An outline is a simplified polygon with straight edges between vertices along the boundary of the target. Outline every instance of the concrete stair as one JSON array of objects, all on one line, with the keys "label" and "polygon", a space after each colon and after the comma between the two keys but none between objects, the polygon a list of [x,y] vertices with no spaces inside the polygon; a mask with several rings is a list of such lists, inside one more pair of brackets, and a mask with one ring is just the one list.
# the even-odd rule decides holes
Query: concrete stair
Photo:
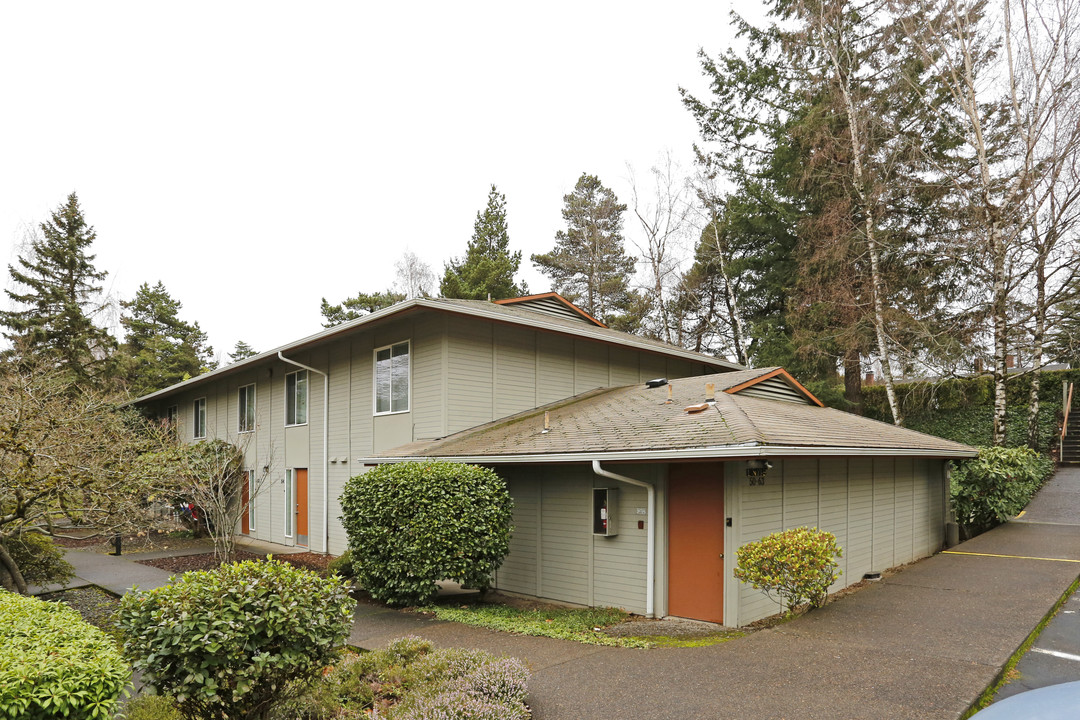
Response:
[{"label": "concrete stair", "polygon": [[1080,411],[1074,406],[1070,412],[1068,419],[1068,426],[1062,442],[1062,455],[1060,459],[1062,464],[1075,465],[1080,465]]}]

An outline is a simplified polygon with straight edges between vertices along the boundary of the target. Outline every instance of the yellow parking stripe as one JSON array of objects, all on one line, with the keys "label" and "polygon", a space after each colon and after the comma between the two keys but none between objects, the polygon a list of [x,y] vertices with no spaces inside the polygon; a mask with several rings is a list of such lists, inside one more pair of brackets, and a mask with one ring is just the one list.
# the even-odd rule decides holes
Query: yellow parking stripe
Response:
[{"label": "yellow parking stripe", "polygon": [[944,554],[962,555],[988,557],[1023,559],[1075,563],[1080,564],[1080,560],[1072,559],[1054,558],[1023,556],[967,552],[946,550],[941,552]]}]

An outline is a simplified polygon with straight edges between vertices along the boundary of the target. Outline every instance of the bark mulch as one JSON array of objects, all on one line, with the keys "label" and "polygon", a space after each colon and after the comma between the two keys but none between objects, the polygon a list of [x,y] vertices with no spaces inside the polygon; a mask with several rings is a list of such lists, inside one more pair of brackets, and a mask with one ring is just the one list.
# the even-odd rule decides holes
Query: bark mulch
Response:
[{"label": "bark mulch", "polygon": [[[193,570],[210,570],[218,567],[219,563],[213,553],[204,554],[139,560],[135,562],[179,574]],[[289,563],[295,566],[312,570],[318,573],[325,574],[327,566],[334,556],[304,552],[306,553],[276,555],[275,558]],[[235,553],[235,561],[264,560],[267,556],[240,550]]]}]

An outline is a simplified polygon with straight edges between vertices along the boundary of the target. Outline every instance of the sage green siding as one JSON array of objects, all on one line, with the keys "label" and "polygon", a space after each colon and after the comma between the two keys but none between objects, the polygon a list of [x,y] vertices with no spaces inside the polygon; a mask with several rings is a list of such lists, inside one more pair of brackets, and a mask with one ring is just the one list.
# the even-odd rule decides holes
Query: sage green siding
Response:
[{"label": "sage green siding", "polygon": [[[515,506],[514,519],[515,530],[510,543],[510,552],[496,576],[498,589],[583,605],[620,607],[638,613],[646,612],[647,527],[637,528],[638,520],[648,522],[649,518],[636,512],[648,506],[646,489],[596,476],[589,466],[506,466],[496,469],[506,477]],[[619,488],[618,534],[611,537],[593,536],[591,522],[591,492],[594,487]],[[614,467],[615,471],[655,483],[661,466]]]},{"label": "sage green siding", "polygon": [[[734,528],[730,558],[734,558],[736,548],[771,533],[800,526],[816,527],[834,533],[844,555],[838,562],[843,573],[832,589],[839,589],[860,581],[866,572],[884,570],[922,558],[939,549],[944,543],[944,466],[943,461],[894,457],[774,459],[763,485],[750,485],[745,475],[745,463],[730,462],[727,478],[734,507],[727,513],[733,516]],[[726,603],[727,624],[744,625],[780,611],[778,605],[765,594],[733,579],[727,566],[728,587],[736,589],[731,602]]]},{"label": "sage green siding", "polygon": [[[520,326],[426,310],[387,319],[325,341],[305,351],[287,352],[286,357],[329,374],[327,469],[327,530],[323,529],[323,376],[311,371],[308,378],[308,424],[284,427],[284,377],[299,368],[271,357],[154,402],[152,410],[162,415],[170,405],[177,405],[181,438],[192,442],[192,401],[205,396],[208,437],[237,441],[238,386],[256,383],[257,428],[250,436],[249,467],[270,466],[262,493],[255,499],[255,525],[251,536],[270,541],[293,544],[284,534],[285,469],[307,468],[309,487],[309,547],[322,551],[324,534],[329,536],[329,552],[342,553],[348,543],[340,524],[338,498],[347,480],[364,469],[356,460],[415,440],[436,438],[600,387],[636,383],[654,377],[704,373],[704,365],[636,349]],[[410,342],[410,404],[408,412],[374,415],[374,350],[404,341]],[[553,571],[546,579],[552,589],[586,599],[595,592],[607,598],[620,596],[621,541],[608,545],[619,550],[608,558],[614,571],[594,582],[573,577],[580,569],[567,559],[565,577]],[[545,485],[552,507],[575,508],[587,518],[588,504],[578,502],[592,482],[586,478],[584,485]],[[556,569],[565,540],[549,532],[548,540]],[[590,543],[591,534],[586,521],[581,538]]]}]

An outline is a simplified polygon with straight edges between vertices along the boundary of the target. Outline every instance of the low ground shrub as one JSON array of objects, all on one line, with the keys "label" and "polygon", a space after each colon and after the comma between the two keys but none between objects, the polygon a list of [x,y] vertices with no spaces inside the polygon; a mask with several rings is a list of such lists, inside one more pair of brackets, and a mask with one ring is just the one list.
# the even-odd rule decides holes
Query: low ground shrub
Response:
[{"label": "low ground shrub", "polygon": [[357,655],[345,654],[328,674],[303,696],[275,710],[274,720],[327,720],[331,718],[356,718],[377,717],[395,720],[459,719],[464,720],[523,720],[530,716],[524,703],[529,672],[521,662],[513,658],[497,658],[480,650],[434,649],[428,641],[414,637],[405,637],[394,641],[383,649]]},{"label": "low ground shrub", "polygon": [[353,568],[352,555],[351,550],[346,550],[340,557],[336,558],[329,563],[326,570],[330,574],[335,574],[343,578],[348,579],[355,577],[355,572]]},{"label": "low ground shrub", "polygon": [[439,620],[459,623],[519,634],[564,639],[587,644],[641,648],[651,646],[650,642],[639,638],[610,636],[602,632],[603,628],[618,624],[628,619],[629,613],[617,608],[563,608],[521,609],[497,603],[475,603],[467,604],[445,602],[418,607],[419,612],[435,614]]},{"label": "low ground shrub", "polygon": [[142,695],[127,702],[122,714],[122,720],[182,720],[182,716],[171,698],[158,695]]},{"label": "low ground shrub", "polygon": [[449,579],[468,587],[485,589],[508,551],[512,505],[505,482],[491,469],[457,463],[437,462],[408,462],[381,465],[347,481],[341,498],[342,520],[349,539],[357,581],[375,599],[395,605],[421,604],[436,595],[438,580]]},{"label": "low ground shrub", "polygon": [[1028,448],[984,447],[979,449],[979,457],[960,462],[951,475],[951,499],[956,520],[965,536],[969,538],[1004,522],[1021,511],[1055,470],[1053,460]]},{"label": "low ground shrub", "polygon": [[842,551],[832,533],[808,527],[800,527],[768,535],[757,541],[745,544],[737,550],[737,565],[733,576],[776,599],[787,612],[806,602],[812,607],[821,607],[827,599],[828,589],[841,573],[836,558],[842,557]]},{"label": "low ground shrub", "polygon": [[119,625],[125,637],[124,651],[146,683],[161,693],[172,697],[186,718],[265,718],[271,707],[297,694],[337,657],[336,650],[349,634],[355,604],[340,577],[322,578],[313,573],[273,559],[263,562],[246,562],[222,565],[217,570],[185,573],[178,582],[147,592],[130,592],[120,602]]},{"label": "low ground shrub", "polygon": [[74,575],[74,568],[63,558],[64,550],[56,545],[51,538],[36,532],[24,532],[17,535],[5,537],[2,541],[27,583],[39,585],[56,584],[66,585]]},{"label": "low ground shrub", "polygon": [[55,718],[86,720],[111,717],[120,695],[130,681],[130,669],[111,640],[100,630],[84,622],[74,609],[59,603],[50,603],[0,590],[0,718],[24,720],[43,720]]}]

